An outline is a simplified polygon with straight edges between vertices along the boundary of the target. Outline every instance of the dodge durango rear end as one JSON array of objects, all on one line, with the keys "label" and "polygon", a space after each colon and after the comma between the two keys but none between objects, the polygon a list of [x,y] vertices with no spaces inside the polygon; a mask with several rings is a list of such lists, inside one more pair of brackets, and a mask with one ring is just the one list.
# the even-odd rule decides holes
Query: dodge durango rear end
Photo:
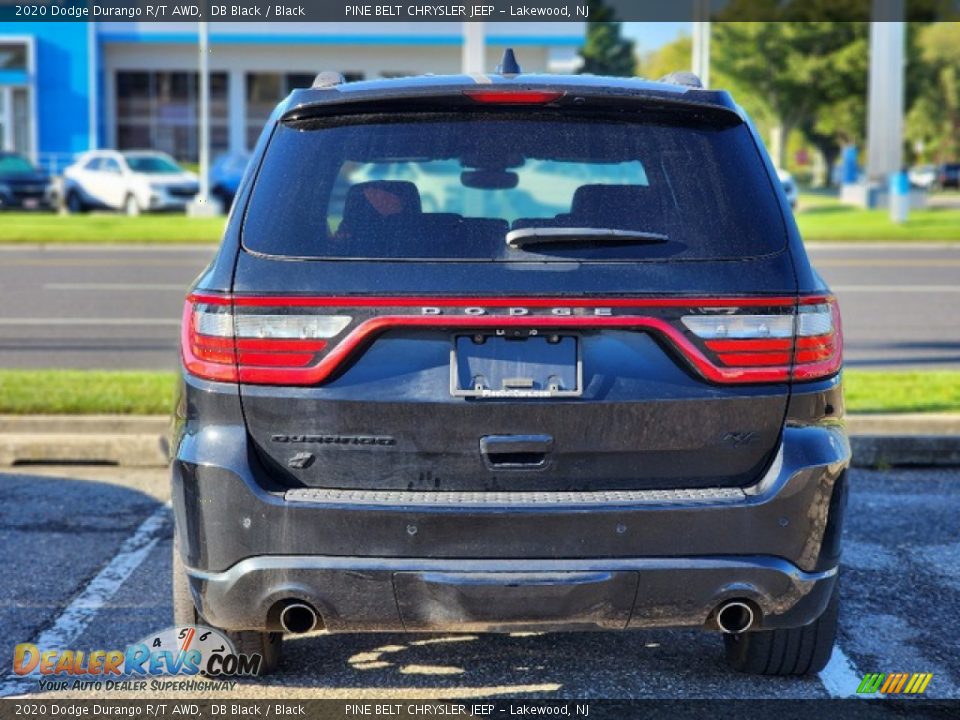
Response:
[{"label": "dodge durango rear end", "polygon": [[315,631],[497,632],[696,627],[724,634],[728,661],[740,671],[801,675],[821,669],[829,657],[836,630],[840,541],[849,447],[843,428],[842,335],[838,304],[810,265],[776,174],[747,118],[725,92],[674,83],[589,77],[514,75],[430,77],[342,84],[323,74],[314,88],[295,92],[279,106],[265,128],[240,187],[219,254],[185,298],[181,339],[182,373],[173,477],[177,529],[174,568],[176,621],[219,628],[247,651],[262,655],[264,673],[277,668],[283,634]]}]

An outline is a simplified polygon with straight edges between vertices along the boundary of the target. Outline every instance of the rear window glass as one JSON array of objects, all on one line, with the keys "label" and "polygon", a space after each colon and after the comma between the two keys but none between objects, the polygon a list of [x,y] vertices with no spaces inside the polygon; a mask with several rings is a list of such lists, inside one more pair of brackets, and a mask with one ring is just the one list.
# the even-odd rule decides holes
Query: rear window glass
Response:
[{"label": "rear window glass", "polygon": [[[755,256],[782,250],[786,235],[776,196],[748,130],[742,125],[720,127],[539,116],[491,115],[366,116],[279,126],[269,145],[249,203],[243,231],[245,248],[270,255],[324,258],[514,260],[715,259]],[[536,242],[507,242],[519,229],[536,235]],[[618,231],[607,234],[575,232],[582,229]]]}]

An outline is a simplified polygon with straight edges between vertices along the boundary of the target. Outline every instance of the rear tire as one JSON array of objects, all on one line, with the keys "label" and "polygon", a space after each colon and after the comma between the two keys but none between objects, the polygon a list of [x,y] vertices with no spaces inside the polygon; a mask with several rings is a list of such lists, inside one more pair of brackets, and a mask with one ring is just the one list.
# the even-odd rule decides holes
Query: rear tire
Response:
[{"label": "rear tire", "polygon": [[825,667],[831,656],[837,632],[839,604],[839,582],[836,582],[826,609],[814,622],[802,627],[743,633],[734,635],[724,635],[727,663],[734,669],[744,673],[779,676],[804,675],[816,673]]},{"label": "rear tire", "polygon": [[[249,655],[259,654],[262,659],[256,676],[263,676],[271,674],[277,670],[281,659],[283,638],[282,633],[276,633],[252,631],[232,631],[215,627],[233,642],[236,652]],[[173,613],[175,626],[200,625],[214,627],[201,616],[196,609],[190,589],[186,571],[180,554],[178,535],[174,534],[172,563],[173,573],[172,583],[173,589]]]}]

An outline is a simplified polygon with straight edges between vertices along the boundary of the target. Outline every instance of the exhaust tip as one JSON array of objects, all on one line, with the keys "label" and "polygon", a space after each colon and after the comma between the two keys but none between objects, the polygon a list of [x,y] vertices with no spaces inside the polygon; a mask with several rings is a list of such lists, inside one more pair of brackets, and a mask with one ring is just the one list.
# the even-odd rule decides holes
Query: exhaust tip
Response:
[{"label": "exhaust tip", "polygon": [[313,608],[308,605],[301,603],[290,603],[283,608],[280,614],[280,622],[281,626],[285,632],[293,634],[301,634],[309,632],[315,629],[318,624],[318,617]]},{"label": "exhaust tip", "polygon": [[721,604],[716,613],[717,625],[722,632],[729,634],[738,634],[746,631],[754,624],[755,616],[753,608],[744,601],[735,600]]}]

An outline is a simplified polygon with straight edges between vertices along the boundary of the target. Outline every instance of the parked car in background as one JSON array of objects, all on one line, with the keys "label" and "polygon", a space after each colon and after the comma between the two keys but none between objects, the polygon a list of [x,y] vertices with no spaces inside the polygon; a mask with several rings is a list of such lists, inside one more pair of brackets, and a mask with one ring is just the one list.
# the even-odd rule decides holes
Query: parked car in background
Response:
[{"label": "parked car in background", "polygon": [[946,188],[960,188],[960,163],[944,163],[939,166],[937,172],[936,186],[941,189]]},{"label": "parked car in background", "polygon": [[183,169],[168,154],[152,151],[127,151],[99,150],[86,153],[64,171],[63,198],[68,212],[77,213],[94,208],[120,210],[129,215],[136,215],[143,211],[182,210],[192,201],[199,191],[199,183],[196,175]]},{"label": "parked car in background", "polygon": [[936,166],[927,164],[913,167],[908,172],[908,178],[911,186],[923,189],[931,189],[934,185],[937,179],[937,170]]},{"label": "parked car in background", "polygon": [[211,195],[219,200],[223,207],[224,211],[228,211],[232,205],[235,196],[250,158],[250,154],[245,152],[233,152],[223,154],[216,158],[210,170],[209,179]]},{"label": "parked car in background", "polygon": [[15,209],[34,210],[51,208],[53,204],[53,190],[50,176],[42,170],[37,168],[26,158],[19,154],[8,152],[0,152],[0,210]]},{"label": "parked car in background", "polygon": [[778,169],[777,174],[791,208],[796,210],[798,202],[798,188],[792,174],[785,170]]}]

